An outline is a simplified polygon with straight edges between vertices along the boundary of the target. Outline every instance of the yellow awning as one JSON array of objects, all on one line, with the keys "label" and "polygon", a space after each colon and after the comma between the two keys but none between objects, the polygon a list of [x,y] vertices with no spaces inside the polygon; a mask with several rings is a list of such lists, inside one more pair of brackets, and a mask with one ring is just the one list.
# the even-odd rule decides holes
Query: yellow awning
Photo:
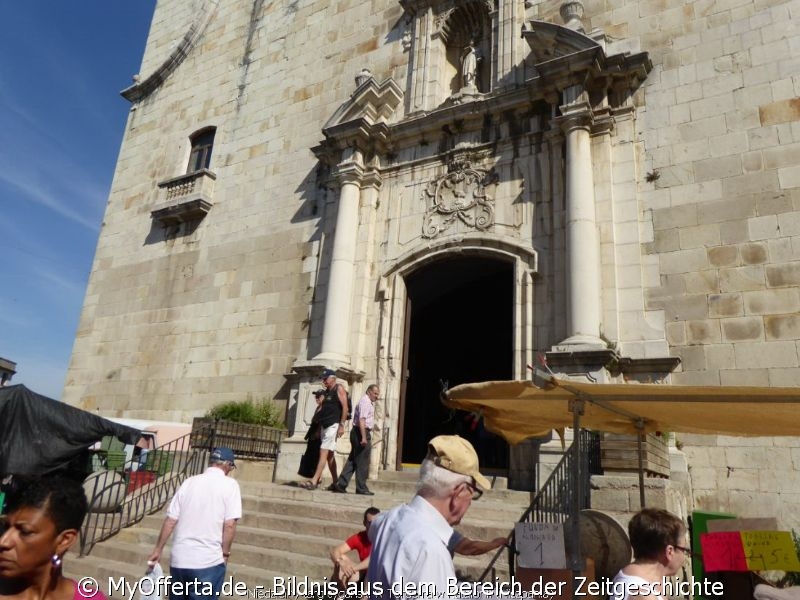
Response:
[{"label": "yellow awning", "polygon": [[[513,444],[528,438],[573,425],[573,414],[570,409],[571,400],[584,400],[584,412],[579,419],[581,428],[617,433],[672,432],[745,436],[800,436],[800,388],[686,386],[647,384],[589,384],[550,378],[542,388],[529,381],[498,381],[459,385],[449,390],[443,400],[448,407],[482,413],[486,427]],[[637,429],[637,421],[641,423],[642,429]]]}]

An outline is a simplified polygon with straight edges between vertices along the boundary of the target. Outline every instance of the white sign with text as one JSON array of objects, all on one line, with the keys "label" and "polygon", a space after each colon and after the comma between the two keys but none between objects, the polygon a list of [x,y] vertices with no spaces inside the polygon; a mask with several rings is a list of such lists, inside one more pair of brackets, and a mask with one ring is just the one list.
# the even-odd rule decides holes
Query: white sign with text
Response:
[{"label": "white sign with text", "polygon": [[515,535],[519,566],[525,568],[552,569],[566,569],[566,557],[564,540],[563,525],[559,523],[526,523],[515,524]]}]

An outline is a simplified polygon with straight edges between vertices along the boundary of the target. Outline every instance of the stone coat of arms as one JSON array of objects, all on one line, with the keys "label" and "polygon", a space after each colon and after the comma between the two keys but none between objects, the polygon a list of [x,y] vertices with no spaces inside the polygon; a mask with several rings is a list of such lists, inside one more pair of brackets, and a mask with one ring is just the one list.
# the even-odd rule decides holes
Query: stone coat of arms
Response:
[{"label": "stone coat of arms", "polygon": [[431,202],[424,216],[422,236],[426,238],[433,238],[443,232],[457,219],[469,226],[481,231],[488,229],[494,222],[494,200],[487,191],[487,187],[494,182],[492,173],[484,169],[472,167],[469,161],[450,162],[448,173],[429,182],[424,192],[424,197]]}]

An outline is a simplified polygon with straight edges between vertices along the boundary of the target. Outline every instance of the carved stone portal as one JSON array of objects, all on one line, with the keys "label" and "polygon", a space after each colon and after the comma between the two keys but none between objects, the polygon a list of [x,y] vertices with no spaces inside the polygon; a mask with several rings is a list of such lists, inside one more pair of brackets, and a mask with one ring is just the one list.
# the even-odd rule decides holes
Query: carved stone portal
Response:
[{"label": "carved stone portal", "polygon": [[494,198],[489,194],[487,187],[495,183],[495,176],[493,172],[478,168],[473,168],[468,160],[452,161],[448,167],[448,173],[430,182],[423,193],[426,200],[430,199],[430,205],[424,217],[422,236],[426,238],[433,238],[443,232],[457,219],[470,227],[483,231],[494,225]]}]

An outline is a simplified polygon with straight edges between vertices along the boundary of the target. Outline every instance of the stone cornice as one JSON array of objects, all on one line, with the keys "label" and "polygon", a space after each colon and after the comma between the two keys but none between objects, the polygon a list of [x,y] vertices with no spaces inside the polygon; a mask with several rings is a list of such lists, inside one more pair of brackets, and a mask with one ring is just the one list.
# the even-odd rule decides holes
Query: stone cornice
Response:
[{"label": "stone cornice", "polygon": [[367,374],[363,371],[355,369],[346,364],[331,364],[330,362],[315,360],[306,360],[298,359],[292,366],[292,371],[283,375],[289,382],[296,382],[302,380],[308,380],[312,381],[319,380],[320,375],[325,368],[333,368],[336,372],[337,378],[345,380],[351,385],[355,382],[361,382]]},{"label": "stone cornice", "polygon": [[123,97],[131,102],[137,102],[151,94],[156,89],[175,71],[188,55],[198,40],[204,33],[218,5],[219,0],[206,0],[200,9],[195,12],[195,18],[181,40],[165,60],[148,76],[120,92]]}]

